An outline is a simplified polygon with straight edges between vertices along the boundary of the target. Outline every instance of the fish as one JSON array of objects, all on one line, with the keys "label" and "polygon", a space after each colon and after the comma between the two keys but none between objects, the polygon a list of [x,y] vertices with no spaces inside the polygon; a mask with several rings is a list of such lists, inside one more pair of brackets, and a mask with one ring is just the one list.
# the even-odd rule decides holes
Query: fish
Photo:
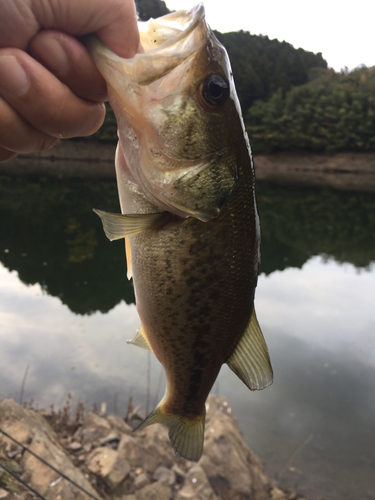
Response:
[{"label": "fish", "polygon": [[252,390],[260,390],[272,384],[273,376],[269,353],[254,310],[254,297],[260,266],[260,231],[255,192],[255,174],[249,141],[244,125],[227,52],[206,23],[204,6],[200,4],[190,10],[174,12],[159,18],[138,23],[143,51],[130,59],[119,58],[94,36],[85,41],[95,63],[107,83],[110,103],[116,115],[119,139],[115,160],[121,215],[94,209],[102,220],[105,233],[110,240],[125,238],[128,278],[133,278],[137,310],[140,318],[140,328],[129,343],[152,351],[163,366],[166,374],[166,391],[159,404],[140,425],[138,430],[157,422],[167,426],[172,447],[180,457],[197,462],[203,453],[206,399],[224,363]]}]

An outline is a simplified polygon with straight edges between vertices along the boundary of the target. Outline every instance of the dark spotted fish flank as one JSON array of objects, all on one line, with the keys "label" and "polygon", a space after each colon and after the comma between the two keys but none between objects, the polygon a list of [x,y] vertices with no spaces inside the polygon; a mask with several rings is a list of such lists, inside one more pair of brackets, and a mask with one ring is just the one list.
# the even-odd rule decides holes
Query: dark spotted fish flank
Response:
[{"label": "dark spotted fish flank", "polygon": [[[248,208],[247,212],[243,210],[241,200],[247,196],[246,184],[252,184],[252,172],[249,167],[242,175],[247,177],[247,182],[239,183],[232,198],[225,206],[218,219],[204,223],[193,218],[181,220],[168,228],[143,233],[131,237],[133,270],[138,309],[145,330],[152,341],[153,350],[166,370],[173,392],[167,407],[170,412],[184,415],[188,405],[190,415],[199,415],[208,393],[216,378],[221,366],[226,360],[242,334],[250,317],[257,278],[254,263],[258,255],[258,242],[254,235],[257,231],[254,214],[255,204],[247,202]],[[142,287],[142,297],[138,292],[138,287]],[[242,225],[250,230],[242,229]]]}]

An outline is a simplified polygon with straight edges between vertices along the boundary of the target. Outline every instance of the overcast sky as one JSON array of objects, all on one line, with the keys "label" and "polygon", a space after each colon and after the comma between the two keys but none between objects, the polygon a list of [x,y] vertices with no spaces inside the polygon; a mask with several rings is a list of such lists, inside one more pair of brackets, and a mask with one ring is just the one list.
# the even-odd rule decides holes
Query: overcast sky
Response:
[{"label": "overcast sky", "polygon": [[[314,52],[322,52],[323,56],[327,61],[329,66],[338,71],[346,66],[351,70],[362,64],[369,66],[375,65],[374,22],[375,2],[368,0],[358,0],[354,2],[331,0],[316,0],[312,2],[301,2],[301,0],[261,0],[256,2],[251,0],[227,0],[220,2],[216,0],[205,0],[206,18],[212,28],[222,32],[235,31],[242,29],[251,33],[267,35],[271,39],[275,38],[289,42],[296,48],[301,47],[306,50]],[[167,7],[173,10],[187,9],[197,4],[199,0],[166,0]]]}]

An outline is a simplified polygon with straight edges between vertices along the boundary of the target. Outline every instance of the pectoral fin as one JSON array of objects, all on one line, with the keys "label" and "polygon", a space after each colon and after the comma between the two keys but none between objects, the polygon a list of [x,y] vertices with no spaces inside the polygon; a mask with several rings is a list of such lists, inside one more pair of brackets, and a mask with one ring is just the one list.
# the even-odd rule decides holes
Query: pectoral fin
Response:
[{"label": "pectoral fin", "polygon": [[135,345],[143,348],[153,353],[152,347],[151,346],[144,332],[142,325],[141,325],[139,329],[138,329],[134,338],[134,339],[125,341],[129,344]]},{"label": "pectoral fin", "polygon": [[119,239],[139,233],[149,229],[156,228],[160,226],[165,216],[165,212],[142,214],[119,214],[109,213],[101,210],[93,209],[94,212],[101,218],[106,236],[111,241]]},{"label": "pectoral fin", "polygon": [[248,325],[243,335],[240,339],[234,350],[226,362],[231,370],[252,390],[260,390],[270,385],[273,380],[273,373],[266,343],[256,317],[255,308],[254,308]]}]

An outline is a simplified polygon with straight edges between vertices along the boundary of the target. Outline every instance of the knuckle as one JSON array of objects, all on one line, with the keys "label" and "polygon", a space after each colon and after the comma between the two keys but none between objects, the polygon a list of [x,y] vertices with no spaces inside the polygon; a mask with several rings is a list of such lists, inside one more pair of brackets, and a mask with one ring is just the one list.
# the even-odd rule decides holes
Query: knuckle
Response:
[{"label": "knuckle", "polygon": [[35,151],[46,151],[50,149],[57,144],[60,140],[58,137],[54,137],[46,135],[43,135],[40,140],[39,143],[34,150]]},{"label": "knuckle", "polygon": [[103,123],[105,116],[105,108],[104,104],[94,104],[92,103],[88,104],[86,103],[75,113],[74,122],[70,116],[69,121],[61,135],[65,138],[81,136],[87,136],[91,135],[98,130]]},{"label": "knuckle", "polygon": [[80,100],[75,96],[74,100],[69,99],[59,102],[53,111],[53,116],[48,117],[48,124],[46,121],[41,128],[47,133],[58,135],[62,138],[68,138],[80,136],[87,136],[93,134],[103,123],[105,116],[105,105],[102,103],[96,103]]},{"label": "knuckle", "polygon": [[85,133],[86,136],[92,135],[94,133],[101,127],[104,121],[105,117],[105,108],[104,104],[99,104],[101,105],[97,105],[92,117],[91,118],[91,125],[90,122],[87,123],[88,127]]},{"label": "knuckle", "polygon": [[9,160],[15,157],[18,153],[4,149],[5,148],[0,148],[0,162],[4,162]]}]

